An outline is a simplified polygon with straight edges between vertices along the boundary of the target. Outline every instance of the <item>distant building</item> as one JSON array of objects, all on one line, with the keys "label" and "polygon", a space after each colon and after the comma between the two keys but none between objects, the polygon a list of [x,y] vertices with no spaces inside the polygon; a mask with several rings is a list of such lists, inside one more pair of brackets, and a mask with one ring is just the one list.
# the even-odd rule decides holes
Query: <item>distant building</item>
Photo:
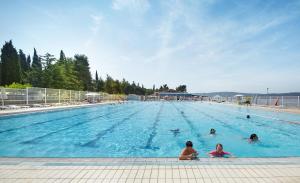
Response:
[{"label": "distant building", "polygon": [[219,102],[219,103],[222,102],[223,97],[219,95],[216,95],[212,97],[212,101]]},{"label": "distant building", "polygon": [[161,97],[169,96],[184,97],[193,97],[193,95],[189,93],[177,92],[178,93],[164,92],[160,92],[159,95]]},{"label": "distant building", "polygon": [[189,93],[181,92],[159,92],[158,95],[160,99],[171,100],[189,100],[193,99],[194,95],[193,95]]}]

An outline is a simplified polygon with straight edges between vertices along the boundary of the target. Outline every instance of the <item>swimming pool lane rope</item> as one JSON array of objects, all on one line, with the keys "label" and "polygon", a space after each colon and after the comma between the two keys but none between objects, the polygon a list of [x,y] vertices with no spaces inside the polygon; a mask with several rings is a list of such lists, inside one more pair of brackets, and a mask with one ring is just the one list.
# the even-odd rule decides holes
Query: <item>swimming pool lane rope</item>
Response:
[{"label": "swimming pool lane rope", "polygon": [[85,143],[78,145],[85,147],[98,147],[97,143],[102,137],[108,133],[112,133],[117,127],[129,120],[134,116],[143,111],[148,107],[150,106],[148,105],[143,108],[132,113],[126,117],[124,118],[120,121],[116,123],[115,123],[108,128],[99,132],[94,139],[91,140]]},{"label": "swimming pool lane rope", "polygon": [[19,143],[21,144],[31,144],[38,143],[38,141],[42,139],[58,133],[68,130],[81,125],[88,123],[93,122],[93,120],[100,118],[106,117],[106,116],[110,115],[111,112],[108,113],[99,115],[98,115],[92,118],[90,118],[86,120],[76,123],[68,127],[67,127],[54,131],[48,133],[34,138],[29,140],[26,140]]},{"label": "swimming pool lane rope", "polygon": [[[222,126],[229,129],[233,130],[240,134],[241,134],[241,139],[242,139],[246,138],[242,135],[246,132],[241,131],[243,130],[241,128],[240,130],[235,128],[231,125],[229,125],[225,122],[214,117],[208,114],[203,112],[196,108],[189,106],[187,106],[202,114],[203,115],[204,115],[214,120],[219,123],[221,123]],[[271,145],[260,142],[261,143],[256,143],[258,146],[270,148],[270,147],[274,148],[278,148],[280,146],[276,145]]]},{"label": "swimming pool lane rope", "polygon": [[[290,132],[287,132],[283,129],[279,127],[275,127],[270,124],[266,123],[263,123],[253,119],[254,118],[249,119],[240,117],[235,117],[237,118],[247,122],[252,122],[256,124],[256,126],[262,126],[270,128],[281,132],[283,135],[291,137],[289,136],[293,135],[298,137],[298,134],[293,133],[289,131]],[[212,109],[219,112],[224,114],[228,116],[228,115],[232,115],[230,113],[224,110],[220,110],[212,107],[210,106],[208,106]],[[243,112],[231,111],[237,113],[241,113]],[[262,116],[256,115],[252,115],[255,116],[261,117]]]},{"label": "swimming pool lane rope", "polygon": [[0,135],[2,133],[15,131],[16,130],[24,129],[30,127],[43,124],[55,121],[55,122],[66,119],[72,118],[83,115],[97,113],[95,112],[99,112],[100,111],[96,109],[96,110],[91,111],[77,114],[73,115],[70,115],[66,116],[53,119],[39,122],[34,123],[27,125],[22,126],[20,127],[8,129],[0,131]]},{"label": "swimming pool lane rope", "polygon": [[[300,125],[300,122],[298,121],[289,121],[278,118],[273,117],[269,117],[261,115],[251,112],[251,115],[254,116],[255,116],[268,119],[274,120],[282,123],[286,123],[294,125]],[[245,115],[248,115],[249,113],[249,112],[233,111],[231,112],[243,114]]]},{"label": "swimming pool lane rope", "polygon": [[160,149],[157,147],[153,147],[153,140],[154,138],[157,134],[157,130],[158,122],[160,121],[160,117],[164,106],[164,101],[160,106],[159,110],[156,115],[154,122],[151,128],[151,132],[148,139],[146,144],[144,148],[144,149],[148,149],[155,150]]},{"label": "swimming pool lane rope", "polygon": [[208,144],[202,139],[204,139],[201,134],[196,132],[196,130],[195,132],[196,128],[192,121],[189,119],[188,118],[184,113],[184,111],[182,111],[176,107],[174,103],[172,102],[170,102],[172,105],[178,112],[184,120],[188,125],[190,127],[190,131],[196,136],[198,141],[203,148],[208,149]]}]

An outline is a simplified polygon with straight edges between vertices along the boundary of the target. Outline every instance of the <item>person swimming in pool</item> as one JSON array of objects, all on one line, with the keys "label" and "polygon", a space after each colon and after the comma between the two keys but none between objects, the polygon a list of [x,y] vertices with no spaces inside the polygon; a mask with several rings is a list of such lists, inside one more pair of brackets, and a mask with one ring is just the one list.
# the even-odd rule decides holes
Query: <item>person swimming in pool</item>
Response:
[{"label": "person swimming in pool", "polygon": [[219,143],[216,145],[216,150],[212,151],[209,153],[210,157],[214,158],[215,157],[225,157],[223,156],[227,155],[231,156],[231,153],[227,152],[224,152],[223,149],[223,145]]},{"label": "person swimming in pool", "polygon": [[174,136],[176,136],[180,133],[180,129],[178,128],[176,129],[169,130],[172,132]]},{"label": "person swimming in pool", "polygon": [[211,130],[210,128],[210,135],[215,135],[216,131],[216,130],[212,128]]},{"label": "person swimming in pool", "polygon": [[249,140],[248,138],[249,143],[257,142],[259,140],[257,135],[254,133],[252,135],[251,133]]},{"label": "person swimming in pool", "polygon": [[246,118],[249,119],[250,119],[250,115],[247,115]]},{"label": "person swimming in pool", "polygon": [[179,160],[188,160],[197,159],[198,153],[194,148],[193,150],[193,143],[191,141],[187,141],[186,144],[186,146],[182,151],[179,157]]}]

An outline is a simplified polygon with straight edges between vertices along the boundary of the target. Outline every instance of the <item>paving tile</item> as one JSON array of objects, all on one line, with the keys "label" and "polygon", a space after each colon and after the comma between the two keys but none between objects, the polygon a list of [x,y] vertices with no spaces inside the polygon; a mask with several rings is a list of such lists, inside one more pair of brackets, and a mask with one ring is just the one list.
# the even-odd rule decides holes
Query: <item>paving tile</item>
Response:
[{"label": "paving tile", "polygon": [[[293,159],[294,163],[288,163],[291,159],[269,159],[268,160],[262,158],[258,159],[253,158],[239,159],[241,164],[235,164],[238,160],[227,160],[207,159],[197,162],[191,161],[183,162],[170,158],[163,161],[159,158],[145,159],[132,158],[128,160],[124,158],[119,160],[118,159],[99,159],[95,158],[91,159],[87,159],[80,163],[80,161],[72,162],[75,159],[69,159],[63,162],[59,159],[51,160],[53,165],[58,161],[60,163],[71,162],[71,166],[49,166],[45,163],[35,162],[41,159],[36,159],[31,162],[22,162],[9,165],[1,165],[1,157],[0,159],[0,182],[50,182],[140,182],[219,182],[223,183],[228,182],[240,182],[244,183],[251,182],[300,182],[300,158]],[[90,166],[89,163],[101,162],[105,162],[106,166]],[[124,162],[131,163],[125,166]],[[254,164],[245,164],[253,161]],[[273,164],[267,164],[269,160]],[[221,164],[228,162],[233,164]],[[117,165],[120,160],[123,162]],[[255,162],[260,162],[260,164],[255,164]],[[285,162],[280,164],[277,162]],[[146,162],[147,164],[140,164]],[[134,164],[135,162],[139,164]]]},{"label": "paving tile", "polygon": [[152,170],[150,169],[145,169],[143,176],[144,179],[150,179],[151,178],[151,174]]},{"label": "paving tile", "polygon": [[159,183],[158,180],[159,179],[149,179],[149,183]]},{"label": "paving tile", "polygon": [[141,183],[149,183],[150,181],[150,179],[143,178],[142,180],[141,178]]},{"label": "paving tile", "polygon": [[209,178],[203,178],[204,183],[213,183],[211,179]]}]

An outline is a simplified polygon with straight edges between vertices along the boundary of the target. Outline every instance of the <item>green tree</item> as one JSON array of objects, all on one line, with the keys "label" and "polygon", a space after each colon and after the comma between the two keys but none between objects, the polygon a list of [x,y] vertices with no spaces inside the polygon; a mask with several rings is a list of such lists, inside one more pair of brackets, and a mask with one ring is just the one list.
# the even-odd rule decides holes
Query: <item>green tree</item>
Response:
[{"label": "green tree", "polygon": [[105,81],[100,77],[98,82],[99,90],[100,91],[104,92],[105,91],[104,87],[105,85]]},{"label": "green tree", "polygon": [[37,52],[35,48],[34,47],[34,52],[32,62],[31,69],[29,73],[28,74],[28,80],[32,86],[37,87],[41,87],[43,86],[42,77],[43,77],[42,68],[41,58],[37,55]]},{"label": "green tree", "polygon": [[45,55],[40,57],[41,62],[44,66],[44,69],[46,69],[52,65],[56,60],[54,57],[54,55],[49,54],[51,53],[46,53]]},{"label": "green tree", "polygon": [[78,76],[79,75],[76,70],[75,67],[75,61],[71,58],[66,58],[66,60],[64,64],[63,64],[64,82],[64,87],[65,89],[76,90],[84,90],[83,84]]},{"label": "green tree", "polygon": [[179,92],[187,92],[186,85],[178,85],[180,86],[176,87],[176,91]]},{"label": "green tree", "polygon": [[10,88],[21,89],[29,88],[33,87],[29,84],[22,84],[13,82],[13,83],[9,85],[5,85],[6,88]]},{"label": "green tree", "polygon": [[30,84],[35,87],[42,87],[42,79],[41,81],[42,75],[42,71],[37,70],[36,68],[32,68],[27,74],[27,78],[29,79],[27,79]]},{"label": "green tree", "polygon": [[121,86],[123,89],[123,93],[127,94],[125,95],[132,94],[134,93],[134,90],[132,86],[129,82],[124,79],[123,78],[121,85]]},{"label": "green tree", "polygon": [[[66,88],[65,85],[66,81],[65,83],[65,76],[63,66],[58,64],[54,64],[51,68],[52,76],[52,81],[51,88],[58,88],[56,89],[62,88]],[[71,88],[74,89],[76,88]]]},{"label": "green tree", "polygon": [[30,68],[30,66],[27,61],[26,56],[20,48],[19,51],[19,58],[21,69],[21,82],[22,84],[27,83],[28,83],[28,72]]},{"label": "green tree", "polygon": [[62,49],[60,52],[60,56],[59,60],[65,61],[66,59],[66,57]]},{"label": "green tree", "polygon": [[[23,87],[28,85],[23,85],[21,84],[28,83],[35,87],[41,87],[58,88],[76,90],[84,90],[103,91],[112,94],[136,94],[140,95],[151,94],[156,90],[154,85],[152,89],[147,89],[138,83],[136,86],[135,82],[130,83],[124,79],[122,81],[114,80],[111,76],[107,75],[106,81],[99,77],[97,70],[95,74],[95,80],[92,80],[88,58],[84,55],[75,55],[74,58],[68,58],[67,59],[62,49],[60,52],[60,56],[57,62],[53,55],[47,53],[43,56],[39,57],[35,48],[32,61],[30,55],[26,56],[20,48],[19,52],[13,47],[11,40],[4,44],[1,50],[0,71],[0,83],[5,85],[13,83],[13,85],[9,85],[9,87]],[[166,84],[160,87],[160,91],[173,91]],[[178,90],[181,90],[179,86]]]},{"label": "green tree", "polygon": [[5,42],[1,50],[1,84],[4,85],[10,84],[14,82],[20,83],[21,79],[21,68],[19,59],[17,51],[14,47],[11,40],[9,42]]},{"label": "green tree", "polygon": [[107,76],[104,87],[104,91],[110,94],[114,93],[113,92],[113,85],[114,81],[113,78],[108,75]]},{"label": "green tree", "polygon": [[30,55],[28,55],[26,60],[27,64],[28,70],[30,70],[31,64],[31,59]]},{"label": "green tree", "polygon": [[77,78],[81,81],[84,90],[91,90],[92,88],[92,79],[89,66],[88,59],[85,55],[78,55],[78,54],[74,56],[75,60],[75,70],[77,74]]},{"label": "green tree", "polygon": [[66,62],[66,57],[62,49],[60,52],[60,56],[58,62],[58,64],[62,64]]},{"label": "green tree", "polygon": [[35,70],[41,71],[42,70],[42,66],[41,59],[37,54],[37,52],[35,48],[34,49],[34,53],[32,63],[32,69],[37,69]]},{"label": "green tree", "polygon": [[118,94],[122,93],[121,90],[121,85],[119,81],[120,80],[115,80],[113,83],[113,94]]},{"label": "green tree", "polygon": [[169,88],[167,84],[165,84],[161,86],[160,87],[158,91],[161,92],[168,92],[169,90]]},{"label": "green tree", "polygon": [[28,69],[27,59],[26,61],[26,56],[20,48],[19,51],[19,58],[21,69],[21,70],[23,73],[27,71],[28,71],[29,67]]},{"label": "green tree", "polygon": [[96,69],[95,80],[95,89],[98,93],[100,90],[100,84],[98,74]]},{"label": "green tree", "polygon": [[54,79],[54,75],[55,73],[53,72],[55,67],[53,64],[54,61],[55,63],[55,59],[54,56],[48,53],[44,54],[46,55],[40,57],[42,63],[44,67],[44,70],[42,72],[42,87],[49,88],[53,87]]}]

